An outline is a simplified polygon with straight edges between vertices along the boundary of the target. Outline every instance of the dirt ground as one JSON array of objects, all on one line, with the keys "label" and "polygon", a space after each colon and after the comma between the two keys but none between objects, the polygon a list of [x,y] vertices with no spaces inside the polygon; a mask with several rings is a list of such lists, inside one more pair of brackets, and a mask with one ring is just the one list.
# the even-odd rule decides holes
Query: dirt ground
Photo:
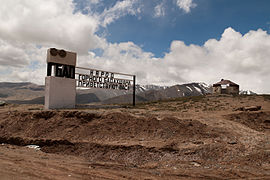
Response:
[{"label": "dirt ground", "polygon": [[[58,110],[44,111],[41,105],[8,105],[0,108],[0,179],[145,179],[270,179],[270,96],[217,96],[209,95],[142,104],[138,104],[135,108],[126,106],[106,108],[98,107],[79,108],[71,110]],[[236,109],[247,106],[263,106],[260,111],[240,111]],[[28,145],[38,145],[40,149],[29,148]]]}]

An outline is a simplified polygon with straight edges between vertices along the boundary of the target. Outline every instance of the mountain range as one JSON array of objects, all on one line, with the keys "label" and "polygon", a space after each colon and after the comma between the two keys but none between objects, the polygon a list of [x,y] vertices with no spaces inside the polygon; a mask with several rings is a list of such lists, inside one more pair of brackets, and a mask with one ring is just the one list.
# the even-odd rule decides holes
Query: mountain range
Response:
[{"label": "mountain range", "polygon": [[[136,85],[136,102],[142,102],[163,100],[173,98],[183,97],[190,96],[196,96],[210,94],[212,91],[212,87],[204,83],[189,83],[187,84],[168,86],[146,85]],[[5,82],[0,82],[0,99],[10,103],[21,104],[44,104],[44,99],[45,85],[38,85],[28,82],[17,83]],[[95,89],[96,88],[88,89],[77,89],[76,104],[103,103],[101,104],[132,103],[132,90],[126,91],[121,90],[117,90]],[[240,94],[253,94],[253,91],[241,91]]]}]

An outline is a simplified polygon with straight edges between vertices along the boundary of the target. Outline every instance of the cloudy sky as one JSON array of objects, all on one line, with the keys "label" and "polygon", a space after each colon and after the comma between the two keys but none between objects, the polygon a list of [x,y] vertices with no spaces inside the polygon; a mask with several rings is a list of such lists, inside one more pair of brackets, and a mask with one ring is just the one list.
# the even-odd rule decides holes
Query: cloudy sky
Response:
[{"label": "cloudy sky", "polygon": [[138,83],[143,84],[172,85],[193,82],[204,82],[210,84],[217,82],[222,78],[231,80],[239,84],[241,89],[250,90],[260,93],[270,93],[270,0],[265,0],[120,0],[1,0],[0,13],[0,81],[28,81],[43,85],[46,72],[46,50],[51,47],[78,52],[78,66],[101,69],[126,73],[136,74],[138,78]]}]

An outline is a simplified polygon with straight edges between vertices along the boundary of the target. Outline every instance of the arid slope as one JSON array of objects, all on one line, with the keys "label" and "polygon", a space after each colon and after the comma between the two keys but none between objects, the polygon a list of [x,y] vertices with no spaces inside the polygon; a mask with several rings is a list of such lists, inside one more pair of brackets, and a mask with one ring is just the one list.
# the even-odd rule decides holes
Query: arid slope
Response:
[{"label": "arid slope", "polygon": [[[250,178],[270,179],[270,96],[195,96],[197,97],[181,98],[171,100],[140,104],[135,107],[87,109],[44,111],[41,106],[29,105],[8,105],[0,108],[0,143],[4,143],[0,147],[0,174],[7,179],[17,178],[24,179],[124,179],[217,179]],[[262,110],[250,112],[235,110],[245,106],[262,106]],[[30,144],[40,145],[41,150],[35,150],[24,147]]]}]

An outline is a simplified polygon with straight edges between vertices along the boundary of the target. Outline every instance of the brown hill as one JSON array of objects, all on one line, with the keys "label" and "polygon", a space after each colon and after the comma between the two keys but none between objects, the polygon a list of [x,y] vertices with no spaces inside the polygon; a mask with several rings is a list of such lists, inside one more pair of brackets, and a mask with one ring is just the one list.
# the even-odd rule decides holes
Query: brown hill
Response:
[{"label": "brown hill", "polygon": [[[15,178],[26,179],[50,179],[53,172],[53,179],[61,179],[65,178],[78,179],[183,179],[269,179],[270,160],[270,146],[269,142],[270,136],[270,96],[211,96],[204,96],[184,97],[170,100],[139,104],[134,108],[101,108],[46,111],[42,110],[40,105],[9,105],[0,107],[0,143],[4,143],[0,148],[0,174],[7,179]],[[262,106],[260,111],[238,111],[245,106]],[[28,149],[23,146],[31,144],[40,145],[41,151]]]},{"label": "brown hill", "polygon": [[28,82],[17,83],[5,82],[0,82],[0,98],[4,100],[31,100],[35,98],[37,98],[44,95],[44,93],[45,87]]}]

